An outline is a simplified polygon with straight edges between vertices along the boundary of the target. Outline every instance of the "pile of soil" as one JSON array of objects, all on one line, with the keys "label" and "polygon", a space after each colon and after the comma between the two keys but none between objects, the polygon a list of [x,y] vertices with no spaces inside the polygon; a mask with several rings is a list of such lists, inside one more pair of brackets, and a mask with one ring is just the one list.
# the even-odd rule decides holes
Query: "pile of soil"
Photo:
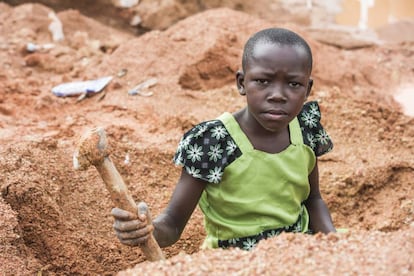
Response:
[{"label": "pile of soil", "polygon": [[[405,41],[391,44],[373,40],[361,42],[359,34],[347,33],[346,40],[336,39],[344,34],[334,28],[314,28],[292,20],[276,21],[228,8],[208,9],[182,19],[163,30],[153,30],[140,35],[106,25],[73,9],[58,11],[44,5],[31,3],[14,6],[0,3],[0,219],[0,271],[6,275],[60,274],[111,275],[124,270],[126,275],[163,271],[167,274],[227,274],[232,273],[247,274],[272,271],[293,274],[318,271],[323,274],[341,273],[358,274],[413,274],[414,192],[414,118],[405,115],[393,96],[400,86],[414,83],[414,43]],[[105,128],[112,150],[111,157],[136,200],[146,200],[154,217],[166,206],[180,172],[171,162],[182,133],[199,122],[217,117],[224,111],[234,112],[245,104],[234,85],[234,73],[239,69],[242,46],[248,37],[257,30],[275,25],[292,29],[305,37],[313,48],[315,65],[314,74],[315,84],[310,100],[318,100],[322,110],[322,121],[334,142],[334,150],[320,159],[321,192],[331,212],[336,227],[349,229],[349,233],[311,236],[288,234],[263,242],[251,253],[238,250],[198,252],[205,234],[200,210],[196,209],[179,242],[163,250],[168,260],[160,263],[148,263],[139,249],[120,245],[113,232],[110,211],[113,205],[95,168],[84,171],[73,170],[72,156],[79,138],[85,131],[97,126]],[[94,79],[109,75],[115,77],[103,91],[80,99],[76,97],[58,97],[51,93],[52,87],[65,82]],[[53,41],[48,28],[52,11],[62,22],[65,37],[63,41]],[[158,79],[147,96],[128,94],[129,89],[151,78]],[[32,52],[27,50],[27,43],[39,45],[53,44],[52,48]]]},{"label": "pile of soil", "polygon": [[235,249],[225,250],[221,249],[201,251],[192,255],[180,254],[165,261],[141,264],[132,269],[125,270],[117,275],[122,276],[145,275],[153,274],[160,275],[291,275],[411,275],[413,270],[414,231],[398,231],[390,233],[373,231],[369,232],[355,232],[344,234],[327,235],[317,234],[313,237],[302,234],[283,233],[279,237],[270,239],[260,242],[258,246],[250,252]]}]

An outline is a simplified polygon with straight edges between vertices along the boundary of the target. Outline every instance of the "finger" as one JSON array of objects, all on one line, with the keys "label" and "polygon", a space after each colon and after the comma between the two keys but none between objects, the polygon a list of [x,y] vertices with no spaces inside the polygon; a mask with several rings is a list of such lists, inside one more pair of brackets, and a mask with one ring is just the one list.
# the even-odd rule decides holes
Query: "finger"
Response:
[{"label": "finger", "polygon": [[140,215],[146,215],[148,210],[148,207],[146,203],[144,202],[139,202],[137,206],[139,216]]},{"label": "finger", "polygon": [[119,241],[123,244],[129,246],[138,246],[144,244],[148,241],[149,237],[150,236],[146,236],[144,237],[135,239],[121,240]]},{"label": "finger", "polygon": [[128,211],[116,207],[112,209],[111,212],[112,215],[115,219],[125,221],[133,220],[137,218],[136,214],[134,214]]},{"label": "finger", "polygon": [[123,232],[117,231],[116,232],[117,237],[121,240],[137,239],[145,237],[150,235],[152,231],[152,227],[150,226],[148,227],[146,227],[139,229],[127,232]]},{"label": "finger", "polygon": [[135,231],[127,232],[116,232],[116,234],[121,243],[125,244],[126,245],[134,246],[145,243],[149,238],[152,231],[152,227],[147,227]]},{"label": "finger", "polygon": [[139,202],[137,206],[138,212],[138,217],[139,217],[141,221],[145,221],[148,222],[150,220],[148,208],[147,204],[144,202]]},{"label": "finger", "polygon": [[133,231],[144,228],[148,225],[146,223],[136,219],[135,220],[125,221],[119,220],[115,220],[113,227],[116,231],[123,232],[128,232]]},{"label": "finger", "polygon": [[138,219],[142,222],[146,224],[148,224],[148,219],[147,215],[143,214],[139,214],[141,215],[138,215]]}]

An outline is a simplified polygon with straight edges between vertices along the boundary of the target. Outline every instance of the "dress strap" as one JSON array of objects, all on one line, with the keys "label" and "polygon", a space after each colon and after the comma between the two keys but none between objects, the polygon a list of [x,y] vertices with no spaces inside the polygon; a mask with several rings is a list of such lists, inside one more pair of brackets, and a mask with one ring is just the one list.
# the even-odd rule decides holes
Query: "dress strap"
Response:
[{"label": "dress strap", "polygon": [[224,125],[231,136],[242,152],[246,152],[252,150],[253,150],[253,146],[250,142],[248,138],[245,134],[240,127],[240,126],[232,114],[228,112],[226,112],[221,115],[218,118]]},{"label": "dress strap", "polygon": [[297,145],[299,144],[303,144],[303,139],[300,125],[297,117],[295,117],[289,124],[289,128],[290,134],[291,144]]}]

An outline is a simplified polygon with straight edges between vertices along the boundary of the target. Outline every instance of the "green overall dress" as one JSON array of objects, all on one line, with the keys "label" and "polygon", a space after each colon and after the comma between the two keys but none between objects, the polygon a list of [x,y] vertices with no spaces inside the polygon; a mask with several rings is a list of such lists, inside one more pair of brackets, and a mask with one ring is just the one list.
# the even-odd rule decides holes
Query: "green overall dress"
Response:
[{"label": "green overall dress", "polygon": [[199,205],[205,216],[204,222],[207,236],[201,248],[217,248],[219,240],[227,240],[259,234],[264,231],[288,226],[294,224],[301,217],[302,232],[306,232],[308,228],[309,217],[306,209],[303,204],[310,192],[308,177],[314,167],[316,160],[315,154],[312,149],[304,144],[300,126],[297,117],[289,124],[290,138],[291,144],[280,153],[272,154],[261,151],[255,150],[231,113],[225,113],[218,118],[223,124],[242,152],[241,156],[225,168],[221,182],[216,185],[207,185],[199,201]]}]

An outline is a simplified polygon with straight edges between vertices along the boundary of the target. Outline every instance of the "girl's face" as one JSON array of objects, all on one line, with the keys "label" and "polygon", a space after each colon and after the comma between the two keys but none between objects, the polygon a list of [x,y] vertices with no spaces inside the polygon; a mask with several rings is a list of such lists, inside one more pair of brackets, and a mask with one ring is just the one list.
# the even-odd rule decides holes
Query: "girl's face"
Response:
[{"label": "girl's face", "polygon": [[310,76],[310,69],[309,58],[304,49],[298,47],[273,44],[264,42],[256,45],[252,55],[249,59],[245,67],[245,71],[237,73],[237,84],[241,95],[246,95],[247,101],[247,108],[249,117],[247,121],[250,127],[260,126],[269,131],[276,132],[286,128],[291,120],[293,120],[299,113],[311,89],[312,83]]}]

